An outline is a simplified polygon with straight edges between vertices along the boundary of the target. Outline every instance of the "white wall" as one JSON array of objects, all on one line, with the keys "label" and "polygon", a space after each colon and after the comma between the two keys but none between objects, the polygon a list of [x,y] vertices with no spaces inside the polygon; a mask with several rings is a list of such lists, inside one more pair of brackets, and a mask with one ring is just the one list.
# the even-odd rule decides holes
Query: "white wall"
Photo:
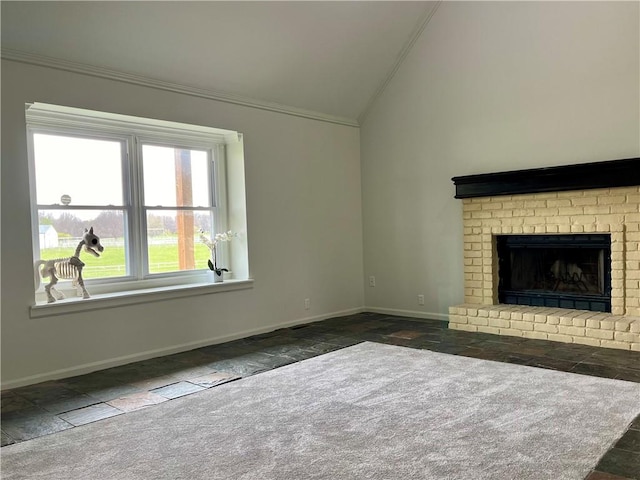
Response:
[{"label": "white wall", "polygon": [[[152,351],[171,351],[180,345],[211,342],[304,321],[310,317],[324,317],[360,309],[363,304],[359,129],[182,95],[124,83],[8,61],[2,61],[2,242],[2,385],[11,386],[39,381],[54,376],[63,376],[147,355]],[[29,318],[29,307],[33,301],[33,280],[24,104],[36,101],[236,130],[244,134],[245,167],[250,273],[255,280],[253,289],[43,318]],[[97,167],[93,178],[87,172],[87,181],[99,181],[100,172]],[[311,310],[304,310],[304,298],[311,298]]]},{"label": "white wall", "polygon": [[[454,200],[453,176],[617,159],[640,156],[640,108],[639,85],[640,3],[630,2],[443,2],[397,73],[366,118],[361,128],[365,278],[376,276],[376,287],[365,286],[365,306],[443,319],[449,305],[463,303],[462,233],[461,200]],[[425,294],[425,307],[417,306],[417,294]]]}]

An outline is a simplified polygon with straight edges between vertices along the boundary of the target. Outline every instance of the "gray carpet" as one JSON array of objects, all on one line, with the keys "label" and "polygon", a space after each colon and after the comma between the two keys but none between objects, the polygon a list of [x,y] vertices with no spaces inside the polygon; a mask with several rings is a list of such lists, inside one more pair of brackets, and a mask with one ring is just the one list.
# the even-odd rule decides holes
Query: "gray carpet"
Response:
[{"label": "gray carpet", "polygon": [[640,384],[474,359],[386,345],[364,343],[131,413],[1,449],[3,480],[25,479],[98,480],[115,479],[279,479],[288,480],[311,479],[401,479],[582,480],[640,411]]}]

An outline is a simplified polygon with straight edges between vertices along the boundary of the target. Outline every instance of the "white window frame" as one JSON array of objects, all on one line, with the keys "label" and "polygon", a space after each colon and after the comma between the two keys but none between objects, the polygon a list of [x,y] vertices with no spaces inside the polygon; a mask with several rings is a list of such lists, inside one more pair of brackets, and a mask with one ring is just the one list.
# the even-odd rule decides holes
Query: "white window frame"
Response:
[{"label": "white window frame", "polygon": [[[86,304],[95,303],[95,295],[98,301],[134,293],[137,298],[144,291],[151,294],[166,292],[173,287],[181,291],[178,296],[188,295],[185,289],[192,287],[200,293],[207,292],[201,288],[210,285],[210,274],[206,264],[196,270],[149,274],[148,262],[146,218],[147,207],[143,202],[142,146],[148,144],[190,149],[207,150],[209,158],[211,206],[203,209],[212,212],[215,220],[214,231],[219,232],[228,230],[226,178],[226,144],[240,140],[242,135],[234,131],[87,110],[40,103],[26,104],[26,117],[29,161],[33,248],[34,260],[40,255],[38,211],[48,205],[37,205],[33,134],[40,133],[117,141],[123,144],[123,207],[114,207],[124,210],[126,215],[125,236],[125,255],[129,264],[129,276],[84,280],[93,298],[79,302],[73,289],[68,290],[68,300],[47,304],[41,287],[36,294],[36,308],[71,302]],[[226,243],[219,245],[219,259],[223,262],[230,260]],[[226,282],[227,286],[213,285],[219,290],[236,289]],[[94,210],[108,210],[109,206],[96,205]],[[66,293],[64,289],[66,282],[61,282],[57,287]],[[131,298],[124,303],[132,303]]]}]

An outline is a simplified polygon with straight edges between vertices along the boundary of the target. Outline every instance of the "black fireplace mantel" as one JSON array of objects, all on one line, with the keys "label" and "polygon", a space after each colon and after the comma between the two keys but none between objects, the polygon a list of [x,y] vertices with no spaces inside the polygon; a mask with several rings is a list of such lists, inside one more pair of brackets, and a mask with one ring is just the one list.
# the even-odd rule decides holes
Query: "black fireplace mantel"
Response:
[{"label": "black fireplace mantel", "polygon": [[563,191],[632,186],[640,185],[640,158],[629,158],[616,160],[552,167],[452,177],[456,190],[455,198],[461,199],[465,198]]}]

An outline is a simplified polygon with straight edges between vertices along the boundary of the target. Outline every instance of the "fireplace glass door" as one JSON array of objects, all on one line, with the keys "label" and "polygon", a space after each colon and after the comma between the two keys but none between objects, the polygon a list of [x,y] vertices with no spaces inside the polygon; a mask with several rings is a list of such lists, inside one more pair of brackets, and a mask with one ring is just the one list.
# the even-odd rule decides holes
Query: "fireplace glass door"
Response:
[{"label": "fireplace glass door", "polygon": [[556,307],[611,312],[611,246],[610,235],[600,234],[568,234],[566,235],[505,235],[496,237],[499,266],[499,280],[498,291],[500,303]]}]

